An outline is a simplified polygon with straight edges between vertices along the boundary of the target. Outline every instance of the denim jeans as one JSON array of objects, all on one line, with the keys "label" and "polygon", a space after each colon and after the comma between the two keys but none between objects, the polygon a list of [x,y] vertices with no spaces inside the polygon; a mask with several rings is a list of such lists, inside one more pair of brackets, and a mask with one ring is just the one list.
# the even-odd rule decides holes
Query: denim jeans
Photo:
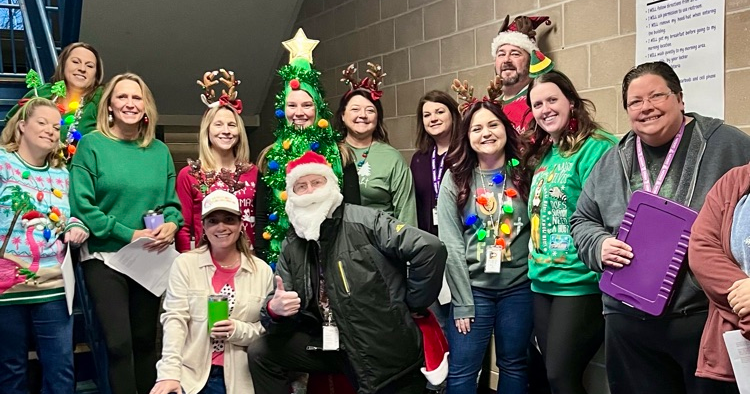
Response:
[{"label": "denim jeans", "polygon": [[226,388],[224,378],[224,370],[222,366],[212,365],[208,379],[204,387],[200,390],[198,394],[226,394]]},{"label": "denim jeans", "polygon": [[0,377],[0,392],[7,394],[28,394],[27,382],[28,350],[29,341],[33,337],[36,343],[36,349],[42,371],[42,394],[72,394],[75,389],[73,354],[73,318],[68,313],[66,299],[35,304],[7,305],[0,306]]},{"label": "denim jeans", "polygon": [[[498,393],[509,394],[525,394],[527,390],[527,350],[533,327],[533,296],[528,282],[512,288],[500,290],[489,290],[472,288],[475,308],[475,316],[469,332],[465,335],[457,331],[454,323],[447,331],[450,350],[449,361],[450,365],[446,388],[448,394],[473,394],[477,392],[477,378],[482,366],[482,362],[493,332],[495,336],[495,351],[499,372]],[[454,321],[453,309],[449,321]]]}]

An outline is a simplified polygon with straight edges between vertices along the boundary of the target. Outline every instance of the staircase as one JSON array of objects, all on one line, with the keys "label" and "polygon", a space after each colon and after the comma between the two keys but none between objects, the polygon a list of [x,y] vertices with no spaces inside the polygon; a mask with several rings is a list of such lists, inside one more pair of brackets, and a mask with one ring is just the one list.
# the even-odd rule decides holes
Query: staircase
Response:
[{"label": "staircase", "polygon": [[0,126],[4,126],[5,115],[27,91],[25,84],[25,74],[30,69],[36,69],[43,81],[48,81],[54,72],[57,62],[56,58],[60,49],[72,42],[77,41],[80,28],[81,8],[82,0],[0,0]]}]

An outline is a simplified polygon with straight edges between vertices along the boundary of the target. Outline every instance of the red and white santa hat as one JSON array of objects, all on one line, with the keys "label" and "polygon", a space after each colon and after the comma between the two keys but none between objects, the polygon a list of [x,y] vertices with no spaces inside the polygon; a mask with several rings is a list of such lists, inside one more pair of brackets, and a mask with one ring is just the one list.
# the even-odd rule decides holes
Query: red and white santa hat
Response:
[{"label": "red and white santa hat", "polygon": [[494,39],[491,45],[492,55],[493,59],[497,56],[497,52],[500,47],[507,44],[513,45],[521,48],[530,54],[538,50],[535,37],[536,33],[535,29],[544,23],[548,25],[552,23],[547,16],[518,16],[508,25],[509,14],[505,19],[505,20],[498,34]]},{"label": "red and white santa hat", "polygon": [[432,385],[440,385],[447,377],[449,366],[448,361],[449,351],[448,344],[443,331],[433,313],[430,310],[427,316],[414,319],[422,334],[425,360],[425,367],[421,368],[421,371]]},{"label": "red and white santa hat", "polygon": [[308,151],[300,157],[294,160],[288,162],[286,169],[286,180],[287,192],[291,193],[295,182],[301,177],[314,174],[326,177],[328,181],[338,185],[338,180],[333,171],[331,165],[324,156],[312,151]]}]

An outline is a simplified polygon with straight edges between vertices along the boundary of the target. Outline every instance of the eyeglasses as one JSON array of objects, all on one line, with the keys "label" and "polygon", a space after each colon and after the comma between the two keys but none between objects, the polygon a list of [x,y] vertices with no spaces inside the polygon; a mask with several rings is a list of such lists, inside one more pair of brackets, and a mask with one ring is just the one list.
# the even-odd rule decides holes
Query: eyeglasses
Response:
[{"label": "eyeglasses", "polygon": [[309,191],[315,190],[324,185],[325,185],[327,181],[325,177],[319,177],[307,182],[297,181],[293,186],[293,190],[295,194],[303,194]]},{"label": "eyeglasses", "polygon": [[671,92],[655,93],[646,98],[642,99],[640,98],[634,99],[628,102],[626,106],[628,110],[637,110],[641,109],[646,100],[652,104],[658,104],[664,102],[671,95],[676,93],[669,91]]}]

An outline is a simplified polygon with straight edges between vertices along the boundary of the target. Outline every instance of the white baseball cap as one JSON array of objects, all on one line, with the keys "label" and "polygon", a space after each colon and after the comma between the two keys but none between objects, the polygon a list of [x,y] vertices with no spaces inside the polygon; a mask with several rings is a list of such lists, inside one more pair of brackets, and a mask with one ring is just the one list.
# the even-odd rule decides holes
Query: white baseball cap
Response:
[{"label": "white baseball cap", "polygon": [[202,204],[202,220],[211,213],[218,210],[230,212],[237,215],[241,215],[239,206],[239,202],[236,196],[233,194],[223,190],[216,190],[204,197]]}]

